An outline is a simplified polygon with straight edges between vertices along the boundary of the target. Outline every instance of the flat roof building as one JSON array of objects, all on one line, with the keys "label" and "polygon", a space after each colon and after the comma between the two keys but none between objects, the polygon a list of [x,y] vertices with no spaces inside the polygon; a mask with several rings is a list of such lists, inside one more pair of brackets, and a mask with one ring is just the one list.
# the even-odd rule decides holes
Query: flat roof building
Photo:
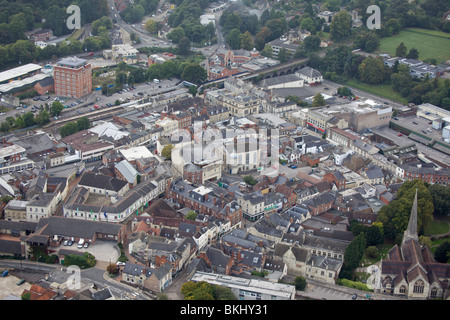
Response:
[{"label": "flat roof building", "polygon": [[55,94],[61,96],[79,98],[84,96],[92,92],[92,66],[87,60],[76,57],[68,57],[60,60],[54,68]]},{"label": "flat roof building", "polygon": [[295,286],[286,284],[270,282],[270,281],[255,279],[249,279],[219,274],[208,273],[197,271],[190,280],[196,282],[204,281],[214,285],[217,285],[229,288],[239,300],[294,300],[296,291]]},{"label": "flat roof building", "polygon": [[42,66],[35,64],[31,63],[22,66],[1,72],[0,73],[0,84],[8,82],[14,80],[19,80],[37,73],[42,69]]}]

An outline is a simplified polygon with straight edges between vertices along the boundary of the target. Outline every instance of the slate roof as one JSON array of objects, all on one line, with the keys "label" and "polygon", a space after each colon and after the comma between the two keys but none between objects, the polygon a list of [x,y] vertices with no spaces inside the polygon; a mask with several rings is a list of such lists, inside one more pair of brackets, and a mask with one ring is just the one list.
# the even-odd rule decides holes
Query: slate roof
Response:
[{"label": "slate roof", "polygon": [[117,236],[122,227],[120,224],[86,220],[67,218],[56,216],[46,218],[41,218],[38,223],[36,229],[35,234],[46,236],[61,235],[69,237],[78,237],[88,239],[93,239],[96,233],[108,234]]},{"label": "slate roof", "polygon": [[144,272],[146,277],[150,277],[154,272],[154,269],[149,268],[149,267],[129,262],[126,262],[122,272],[126,274],[129,274],[135,276],[140,276],[144,274]]},{"label": "slate roof", "polygon": [[118,192],[127,185],[127,182],[113,177],[104,175],[91,173],[86,171],[82,176],[78,184],[79,186],[83,186],[109,190],[113,191]]}]

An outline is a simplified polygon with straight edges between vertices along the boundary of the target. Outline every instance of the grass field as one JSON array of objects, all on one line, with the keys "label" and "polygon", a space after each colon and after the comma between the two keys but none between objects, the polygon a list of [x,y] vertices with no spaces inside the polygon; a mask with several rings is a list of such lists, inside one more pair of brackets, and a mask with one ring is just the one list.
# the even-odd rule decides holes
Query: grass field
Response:
[{"label": "grass field", "polygon": [[391,57],[395,57],[395,52],[398,45],[403,42],[407,48],[407,53],[413,47],[417,49],[419,53],[419,60],[425,60],[433,57],[439,63],[450,59],[450,33],[447,33],[439,31],[414,28],[408,28],[401,31],[396,36],[382,38],[380,42],[380,48],[374,53],[388,53]]},{"label": "grass field", "polygon": [[407,104],[407,99],[401,96],[401,94],[397,92],[388,84],[382,84],[374,85],[361,82],[356,79],[350,79],[344,83],[347,85],[353,87],[357,89],[371,93],[403,104]]}]

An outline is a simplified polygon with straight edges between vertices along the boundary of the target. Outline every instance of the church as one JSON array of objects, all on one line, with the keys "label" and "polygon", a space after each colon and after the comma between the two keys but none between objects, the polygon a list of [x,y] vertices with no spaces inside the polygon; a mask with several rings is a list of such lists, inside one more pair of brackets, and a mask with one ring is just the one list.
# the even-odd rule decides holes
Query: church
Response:
[{"label": "church", "polygon": [[386,258],[381,261],[381,272],[379,286],[377,291],[380,293],[406,297],[409,299],[424,299],[447,298],[449,294],[450,264],[440,263],[435,261],[433,254],[427,246],[421,246],[418,241],[417,224],[417,189],[407,229],[405,230],[401,245],[395,245],[389,252]]}]

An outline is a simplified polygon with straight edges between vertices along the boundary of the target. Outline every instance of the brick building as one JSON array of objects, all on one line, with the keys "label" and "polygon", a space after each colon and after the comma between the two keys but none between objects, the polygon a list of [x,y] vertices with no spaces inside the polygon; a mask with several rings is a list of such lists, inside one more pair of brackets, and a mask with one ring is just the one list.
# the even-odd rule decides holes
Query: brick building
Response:
[{"label": "brick building", "polygon": [[92,66],[87,60],[74,57],[61,59],[54,68],[55,94],[61,96],[79,98],[84,96],[92,92]]}]

